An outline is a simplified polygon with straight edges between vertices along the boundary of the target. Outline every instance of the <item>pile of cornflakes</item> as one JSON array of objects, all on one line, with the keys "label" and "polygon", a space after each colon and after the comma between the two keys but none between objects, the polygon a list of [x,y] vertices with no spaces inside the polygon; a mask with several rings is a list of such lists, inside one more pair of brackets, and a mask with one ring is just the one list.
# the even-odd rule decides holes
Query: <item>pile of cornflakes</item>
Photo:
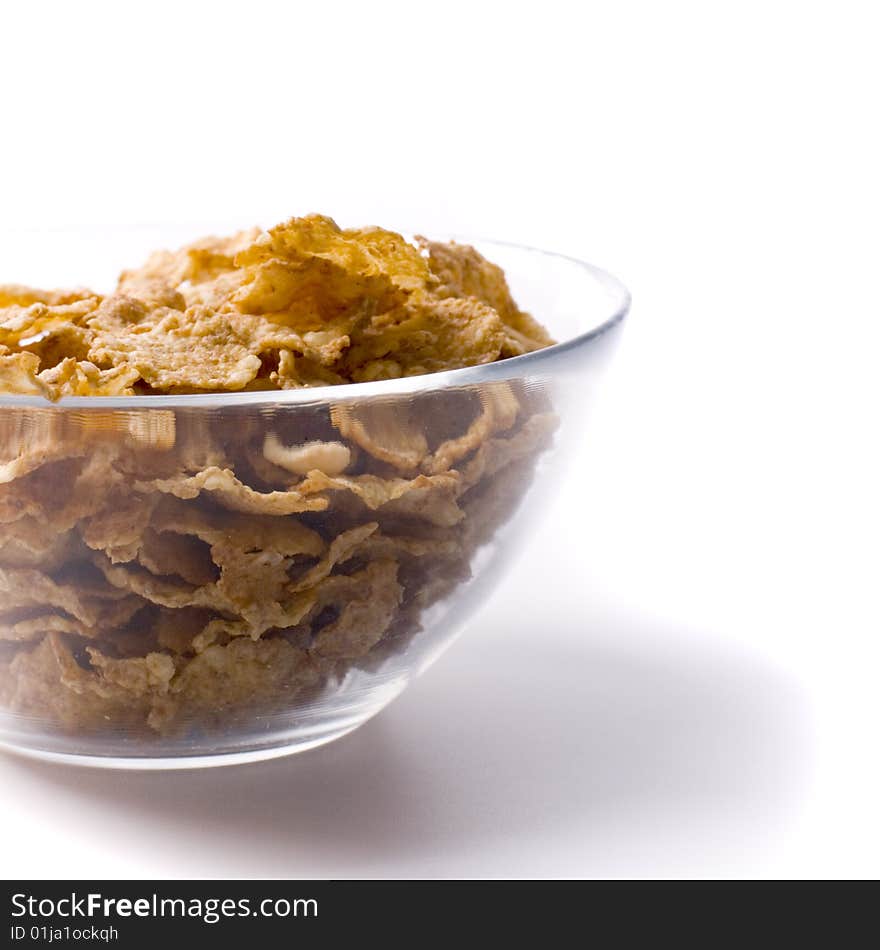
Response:
[{"label": "pile of cornflakes", "polygon": [[[497,382],[426,390],[413,396],[322,398],[313,403],[195,408],[74,409],[35,404],[0,409],[0,705],[14,712],[81,732],[111,730],[178,735],[231,725],[237,718],[292,709],[342,681],[352,667],[369,668],[404,648],[421,627],[425,611],[470,577],[473,553],[493,536],[518,503],[557,423],[543,396],[516,383]],[[382,229],[341,230],[330,219],[312,215],[264,232],[254,231],[153,255],[140,270],[124,272],[113,295],[0,287],[0,392],[47,397],[194,393],[281,389],[387,379],[486,363],[534,350],[553,341],[512,299],[502,272],[468,246],[406,240]]]},{"label": "pile of cornflakes", "polygon": [[45,292],[14,286],[0,287],[0,391],[48,396],[215,392],[288,388],[396,378],[485,363],[535,350],[552,342],[544,329],[514,304],[501,271],[467,246],[419,241],[414,246],[395,233],[376,228],[341,230],[329,217],[311,216],[292,220],[267,232],[247,231],[225,239],[209,238],[174,252],[156,252],[140,270],[123,272],[115,292],[106,298],[89,291]]}]

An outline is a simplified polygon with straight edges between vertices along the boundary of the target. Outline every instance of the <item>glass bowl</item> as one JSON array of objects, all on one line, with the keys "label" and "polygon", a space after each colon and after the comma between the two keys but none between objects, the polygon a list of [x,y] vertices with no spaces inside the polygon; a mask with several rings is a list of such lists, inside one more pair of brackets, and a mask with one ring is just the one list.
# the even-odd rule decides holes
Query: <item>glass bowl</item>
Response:
[{"label": "glass bowl", "polygon": [[114,767],[167,768],[218,765],[282,755],[321,745],[354,730],[381,710],[441,654],[483,605],[514,555],[528,549],[530,525],[540,518],[567,457],[583,438],[583,422],[629,306],[628,292],[610,275],[574,259],[507,244],[472,242],[505,270],[515,298],[561,341],[547,349],[487,365],[390,381],[295,390],[215,395],[65,398],[54,404],[32,396],[0,396],[0,745],[40,758]]}]

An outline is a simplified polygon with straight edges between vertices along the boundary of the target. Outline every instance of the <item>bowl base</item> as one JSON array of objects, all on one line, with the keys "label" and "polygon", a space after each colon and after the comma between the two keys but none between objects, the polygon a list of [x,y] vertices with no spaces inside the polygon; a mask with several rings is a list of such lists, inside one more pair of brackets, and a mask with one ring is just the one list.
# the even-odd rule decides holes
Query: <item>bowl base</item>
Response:
[{"label": "bowl base", "polygon": [[402,692],[408,680],[406,674],[386,679],[380,686],[361,693],[355,702],[351,696],[344,705],[322,709],[319,716],[308,717],[306,721],[254,735],[239,737],[217,744],[212,750],[196,751],[193,747],[175,749],[160,745],[151,751],[139,743],[137,754],[117,745],[78,744],[72,737],[38,737],[28,733],[16,734],[11,730],[0,728],[0,750],[36,760],[62,764],[96,768],[151,771],[196,769],[243,764],[287,756],[325,745],[357,729],[378,713]]},{"label": "bowl base", "polygon": [[149,771],[199,769],[210,767],[230,766],[283,757],[323,746],[350,733],[368,720],[299,742],[288,739],[279,744],[243,751],[203,755],[154,757],[138,756],[117,756],[58,752],[36,749],[8,742],[0,742],[0,750],[31,759],[61,764],[98,768]]}]

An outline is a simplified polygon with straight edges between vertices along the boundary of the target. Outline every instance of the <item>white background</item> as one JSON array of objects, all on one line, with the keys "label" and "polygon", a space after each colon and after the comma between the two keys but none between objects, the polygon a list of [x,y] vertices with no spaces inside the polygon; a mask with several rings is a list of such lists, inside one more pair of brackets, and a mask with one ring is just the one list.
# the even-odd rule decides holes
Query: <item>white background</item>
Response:
[{"label": "white background", "polygon": [[[7,4],[1,15],[0,227],[107,227],[231,218],[264,223],[316,209],[350,225],[366,223],[492,236],[572,253],[608,267],[632,288],[635,305],[580,467],[510,581],[461,640],[393,706],[357,733],[323,750],[253,767],[180,774],[113,774],[0,759],[4,876],[876,876],[880,870],[878,727],[878,239],[877,34],[870,3],[358,3]],[[65,261],[36,262],[51,283]]]}]

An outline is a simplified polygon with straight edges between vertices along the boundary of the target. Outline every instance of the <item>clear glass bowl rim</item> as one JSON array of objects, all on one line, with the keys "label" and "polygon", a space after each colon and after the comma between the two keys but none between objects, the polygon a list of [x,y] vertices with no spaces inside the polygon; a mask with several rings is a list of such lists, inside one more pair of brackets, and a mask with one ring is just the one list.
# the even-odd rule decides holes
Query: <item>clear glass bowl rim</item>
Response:
[{"label": "clear glass bowl rim", "polygon": [[0,407],[91,410],[168,409],[172,408],[209,409],[246,406],[255,408],[300,405],[378,397],[416,394],[445,388],[479,384],[499,380],[551,373],[557,358],[590,345],[623,321],[630,309],[632,295],[616,277],[596,266],[571,256],[510,242],[455,235],[454,240],[489,248],[493,246],[521,251],[566,262],[579,268],[609,293],[608,311],[597,315],[599,322],[582,332],[543,349],[490,363],[396,379],[295,389],[177,395],[153,395],[102,397],[91,396],[65,397],[53,402],[39,395],[0,394]]}]

